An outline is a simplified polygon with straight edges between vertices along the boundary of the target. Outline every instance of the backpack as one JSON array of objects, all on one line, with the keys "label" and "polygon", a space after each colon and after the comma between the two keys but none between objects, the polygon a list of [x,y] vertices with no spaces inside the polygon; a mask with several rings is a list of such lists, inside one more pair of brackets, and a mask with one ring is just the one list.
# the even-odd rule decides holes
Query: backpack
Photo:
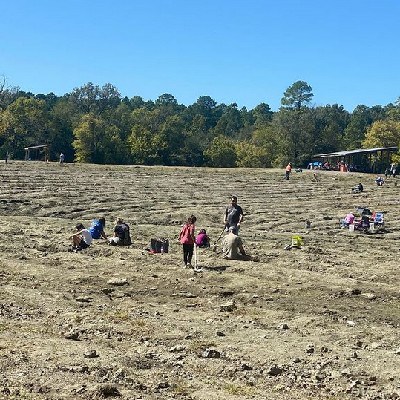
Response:
[{"label": "backpack", "polygon": [[152,238],[150,244],[150,252],[153,253],[168,253],[169,243],[168,239],[162,238]]}]

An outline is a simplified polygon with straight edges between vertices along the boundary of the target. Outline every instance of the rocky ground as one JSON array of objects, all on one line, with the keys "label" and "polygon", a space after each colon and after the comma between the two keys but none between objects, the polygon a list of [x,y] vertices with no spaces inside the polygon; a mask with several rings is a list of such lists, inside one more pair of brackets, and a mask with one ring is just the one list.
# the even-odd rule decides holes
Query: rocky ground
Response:
[{"label": "rocky ground", "polygon": [[[181,168],[104,166],[14,161],[1,165],[0,224],[0,399],[94,399],[98,398],[211,400],[218,399],[400,399],[400,319],[399,262],[400,202],[398,181],[392,178],[382,187],[374,186],[374,176],[366,174],[320,172],[316,182],[311,171],[294,173],[289,181],[283,180],[283,170]],[[101,239],[81,253],[68,252],[69,238],[77,221],[88,225],[92,218],[106,216],[106,232],[111,234],[114,220],[120,215],[130,224],[134,243],[128,248],[110,247]],[[222,215],[232,193],[236,194],[245,212],[241,233],[246,249],[260,261],[232,261],[221,258],[219,236],[222,229]],[[211,238],[211,248],[199,251],[201,274],[182,268],[181,249],[176,239],[183,221],[192,213],[197,216],[197,229],[206,228]],[[375,233],[350,232],[339,227],[338,220],[359,205],[385,212],[385,229]],[[153,236],[170,238],[169,254],[149,254],[145,249]],[[296,233],[304,237],[302,249],[284,250]],[[352,194],[351,187],[361,181],[366,189],[362,194]],[[306,229],[305,220],[311,221],[311,229]]]}]

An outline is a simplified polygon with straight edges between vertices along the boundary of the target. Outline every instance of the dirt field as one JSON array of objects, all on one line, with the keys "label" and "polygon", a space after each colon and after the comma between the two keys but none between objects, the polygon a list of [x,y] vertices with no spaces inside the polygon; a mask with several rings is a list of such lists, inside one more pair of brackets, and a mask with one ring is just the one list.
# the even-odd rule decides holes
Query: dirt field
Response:
[{"label": "dirt field", "polygon": [[[382,187],[374,186],[374,175],[348,173],[320,172],[320,182],[314,182],[311,171],[293,173],[289,181],[283,180],[283,170],[265,170],[100,166],[16,161],[0,165],[2,182],[0,196],[1,233],[0,254],[0,399],[92,399],[96,398],[213,400],[218,399],[400,399],[400,302],[399,279],[400,187],[393,178]],[[111,234],[116,217],[121,216],[130,224],[134,244],[128,248],[112,247],[100,239],[81,253],[68,252],[69,238],[77,221],[89,225],[92,218],[106,216],[106,232]],[[224,260],[220,255],[220,236],[224,209],[232,192],[246,213],[240,233],[249,253],[259,258],[258,262]],[[199,251],[200,274],[182,267],[182,250],[176,239],[183,221],[193,212],[197,217],[197,229],[206,228],[214,246]],[[340,229],[338,220],[358,205],[385,212],[385,229],[371,234]],[[149,254],[145,249],[153,236],[170,238],[169,254]],[[302,249],[284,250],[295,233],[305,237]],[[366,191],[352,195],[351,187],[361,181]],[[311,221],[311,229],[306,229],[305,220]]]}]

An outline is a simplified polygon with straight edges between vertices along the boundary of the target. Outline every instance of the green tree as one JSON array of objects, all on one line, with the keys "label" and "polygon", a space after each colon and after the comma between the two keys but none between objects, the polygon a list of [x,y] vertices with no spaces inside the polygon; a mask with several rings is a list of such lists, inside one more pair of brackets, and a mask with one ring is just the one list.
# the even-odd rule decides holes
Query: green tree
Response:
[{"label": "green tree", "polygon": [[205,131],[208,133],[216,124],[219,118],[220,111],[217,107],[217,102],[209,96],[200,96],[194,104],[189,106],[187,112],[190,120],[192,120],[199,116],[203,118]]},{"label": "green tree", "polygon": [[121,97],[118,89],[109,83],[106,84],[101,87],[90,82],[83,86],[75,89],[68,96],[69,100],[74,104],[80,114],[96,114],[98,115],[112,108],[117,107],[121,100]]},{"label": "green tree", "polygon": [[385,147],[398,146],[400,143],[400,121],[387,120],[375,121],[368,130],[364,140],[362,143],[365,148]]},{"label": "green tree", "polygon": [[299,110],[310,103],[313,96],[312,89],[310,85],[303,81],[297,81],[290,86],[285,92],[281,100],[282,106],[291,109]]},{"label": "green tree", "polygon": [[268,104],[264,103],[261,103],[255,107],[252,111],[253,117],[255,118],[255,122],[254,122],[257,127],[267,124],[272,121],[273,113]]},{"label": "green tree", "polygon": [[296,165],[304,165],[310,158],[313,152],[313,133],[315,128],[312,110],[304,108],[299,110],[295,109],[282,109],[274,115],[272,123],[273,128],[277,136],[277,142],[279,150],[279,156],[275,160],[279,159],[283,167],[289,160]]},{"label": "green tree", "polygon": [[172,105],[174,106],[178,104],[177,100],[175,98],[172,94],[168,94],[167,93],[160,95],[156,101],[155,100],[155,104],[156,106],[165,105]]},{"label": "green tree", "polygon": [[102,164],[106,163],[113,164],[120,163],[121,156],[125,151],[125,143],[121,140],[118,128],[108,123],[99,116],[90,113],[84,115],[77,127],[73,131],[75,139],[73,143],[75,151],[75,159],[79,162],[86,162]]},{"label": "green tree", "polygon": [[214,138],[210,145],[204,152],[204,154],[208,162],[208,165],[215,167],[235,167],[237,158],[236,155],[235,142],[231,139],[221,135]]},{"label": "green tree", "polygon": [[23,158],[24,154],[24,147],[41,144],[49,144],[48,129],[48,115],[44,101],[31,98],[19,97],[1,113],[0,128],[0,135],[2,138],[4,149],[12,153],[15,158]]},{"label": "green tree", "polygon": [[166,118],[165,122],[163,122],[160,128],[159,136],[161,141],[165,144],[160,152],[160,155],[162,159],[162,163],[165,165],[185,165],[186,154],[184,154],[186,136],[185,135],[183,126],[183,122],[179,115],[173,115]]},{"label": "green tree", "polygon": [[235,144],[236,160],[236,167],[253,168],[259,168],[267,166],[266,163],[267,157],[267,150],[263,147],[257,146],[254,144],[246,141],[242,141]]},{"label": "green tree", "polygon": [[0,111],[4,110],[18,98],[19,87],[9,87],[7,84],[5,76],[0,76]]},{"label": "green tree", "polygon": [[164,139],[160,133],[163,122],[162,113],[160,109],[156,109],[151,111],[144,108],[140,108],[132,111],[132,128],[128,140],[128,142],[132,157],[134,163],[150,165],[162,164],[163,160],[162,155],[163,151],[167,148],[167,144],[165,143]]},{"label": "green tree", "polygon": [[72,161],[75,157],[73,143],[74,138],[73,131],[73,123],[76,117],[73,109],[71,109],[70,103],[64,98],[59,98],[49,112],[49,141],[50,159],[57,159],[60,153],[64,153],[66,161]]},{"label": "green tree", "polygon": [[310,155],[321,153],[327,153],[342,150],[342,144],[344,133],[350,119],[349,113],[341,106],[334,104],[333,106],[329,105],[322,107],[318,107],[314,109],[310,109],[311,117],[313,120],[313,127],[311,132]]},{"label": "green tree", "polygon": [[237,104],[233,103],[232,105],[226,106],[214,129],[214,133],[216,136],[220,135],[224,135],[233,138],[238,136],[240,132],[244,125],[241,116],[241,112],[237,108]]},{"label": "green tree", "polygon": [[281,100],[282,107],[274,116],[272,123],[279,138],[279,145],[280,151],[279,160],[284,164],[290,160],[295,164],[300,165],[304,164],[309,158],[312,151],[312,135],[314,128],[314,124],[312,118],[312,114],[307,106],[310,102],[313,96],[311,87],[305,81],[297,81],[286,90]]},{"label": "green tree", "polygon": [[377,106],[370,108],[364,105],[360,105],[355,108],[345,129],[342,143],[343,145],[342,147],[349,150],[357,149],[361,147],[368,129],[372,124],[374,122],[386,118],[385,111],[379,106]]},{"label": "green tree", "polygon": [[271,124],[267,124],[259,127],[254,131],[251,142],[257,147],[262,148],[263,158],[263,167],[281,166],[280,160],[285,158],[287,158],[283,156],[284,152],[283,143],[280,139],[275,125]]}]

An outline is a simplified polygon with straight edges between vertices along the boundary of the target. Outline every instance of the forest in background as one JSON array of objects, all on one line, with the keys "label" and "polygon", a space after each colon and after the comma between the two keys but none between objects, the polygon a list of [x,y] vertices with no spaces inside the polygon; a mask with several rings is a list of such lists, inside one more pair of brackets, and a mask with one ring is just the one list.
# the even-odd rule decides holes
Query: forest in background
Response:
[{"label": "forest in background", "polygon": [[[314,154],[361,148],[400,146],[400,98],[393,104],[368,107],[360,104],[351,113],[338,104],[319,106],[312,106],[313,91],[308,82],[298,81],[289,86],[283,94],[279,111],[272,111],[268,103],[261,103],[253,109],[238,108],[237,104],[219,104],[209,96],[200,96],[195,103],[187,106],[179,103],[172,94],[162,94],[155,100],[144,101],[140,96],[122,97],[118,89],[110,83],[99,86],[90,82],[62,96],[53,94],[35,94],[7,86],[4,77],[0,82],[0,158],[11,157],[17,159],[24,159],[24,147],[48,144],[50,160],[56,161],[62,152],[67,162],[75,162],[105,164],[130,164],[182,166],[241,167],[281,167],[290,161],[297,166],[305,166]],[[392,161],[400,162],[400,154],[395,154]]]}]

